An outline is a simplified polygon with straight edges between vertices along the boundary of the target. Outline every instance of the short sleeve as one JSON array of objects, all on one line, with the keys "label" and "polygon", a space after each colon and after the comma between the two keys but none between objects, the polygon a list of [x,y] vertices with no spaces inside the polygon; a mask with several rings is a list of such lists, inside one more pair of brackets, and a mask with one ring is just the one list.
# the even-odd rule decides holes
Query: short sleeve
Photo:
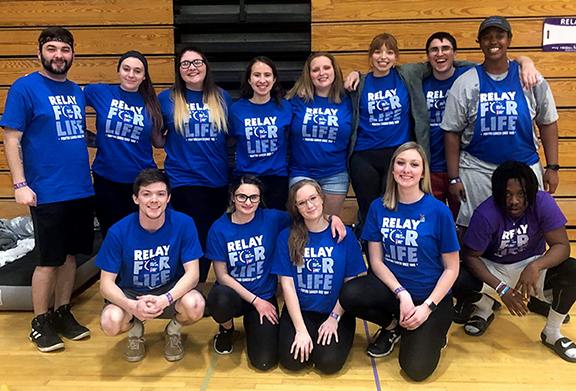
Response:
[{"label": "short sleeve", "polygon": [[484,215],[477,209],[472,216],[464,237],[464,244],[473,250],[482,252],[486,250],[491,240],[494,233],[494,230]]},{"label": "short sleeve", "polygon": [[180,257],[183,263],[185,263],[198,259],[204,255],[200,244],[196,227],[194,221],[190,218],[186,216],[186,220],[185,224],[183,228],[184,229],[180,253]]},{"label": "short sleeve", "polygon": [[457,78],[450,90],[449,90],[442,122],[441,127],[444,131],[455,132],[463,131],[468,124],[468,116],[469,116],[467,104],[468,100],[466,96],[466,91],[475,75],[477,78],[477,71],[473,68]]},{"label": "short sleeve", "polygon": [[345,278],[354,277],[367,271],[366,264],[363,257],[360,245],[356,237],[351,230],[347,226],[346,230],[347,234],[344,240],[345,244],[346,254],[346,267]]},{"label": "short sleeve", "polygon": [[83,87],[84,96],[86,101],[86,105],[92,107],[94,107],[94,99],[96,86],[94,85],[87,85]]},{"label": "short sleeve", "polygon": [[122,243],[119,238],[120,234],[118,226],[112,226],[108,232],[94,263],[97,267],[104,271],[115,274],[119,274],[122,261]]},{"label": "short sleeve", "polygon": [[20,85],[17,81],[8,91],[4,112],[0,121],[0,126],[7,127],[23,132],[27,129],[29,123],[32,117],[32,109],[29,103],[25,98],[20,88]]},{"label": "short sleeve", "polygon": [[542,232],[547,233],[555,230],[566,225],[567,224],[567,220],[554,199],[550,194],[544,191],[539,191],[537,195],[535,206],[537,207],[539,222]]},{"label": "short sleeve", "polygon": [[377,202],[382,202],[380,198],[371,203],[369,210],[367,218],[362,233],[361,238],[368,241],[377,242],[382,242],[382,236],[380,232],[380,228],[378,222],[378,216],[377,209],[378,207]]},{"label": "short sleeve", "polygon": [[218,229],[219,221],[216,221],[209,230],[206,245],[206,258],[214,261],[227,262],[227,256],[226,241],[223,236]]},{"label": "short sleeve", "polygon": [[287,229],[282,231],[278,237],[274,256],[274,260],[271,272],[273,274],[292,277],[292,262],[290,258],[288,246],[289,230]]},{"label": "short sleeve", "polygon": [[452,215],[450,211],[447,206],[441,205],[442,208],[440,216],[440,220],[439,225],[441,230],[440,235],[440,245],[439,249],[441,254],[444,254],[459,251],[460,247],[458,241],[457,235]]}]

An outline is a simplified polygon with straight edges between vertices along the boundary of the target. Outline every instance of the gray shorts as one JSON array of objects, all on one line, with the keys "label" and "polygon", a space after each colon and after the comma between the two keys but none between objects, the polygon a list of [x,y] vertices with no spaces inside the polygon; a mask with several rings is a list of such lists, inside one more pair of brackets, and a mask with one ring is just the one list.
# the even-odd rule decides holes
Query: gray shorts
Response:
[{"label": "gray shorts", "polygon": [[[173,288],[177,281],[174,281],[162,286],[158,288],[153,289],[149,291],[136,291],[131,289],[125,288],[121,288],[122,291],[127,298],[132,300],[136,300],[138,296],[148,295],[152,295],[159,296],[165,294]],[[174,302],[165,308],[163,312],[158,318],[165,319],[170,319],[174,317],[178,313],[175,308],[176,300]],[[104,309],[107,305],[114,304],[105,299]]]}]

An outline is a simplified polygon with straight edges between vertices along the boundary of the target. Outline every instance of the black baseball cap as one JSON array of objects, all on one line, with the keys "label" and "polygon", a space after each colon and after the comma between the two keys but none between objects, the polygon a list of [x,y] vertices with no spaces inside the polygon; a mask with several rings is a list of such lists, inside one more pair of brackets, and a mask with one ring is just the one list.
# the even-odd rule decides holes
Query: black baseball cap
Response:
[{"label": "black baseball cap", "polygon": [[512,32],[511,26],[507,19],[502,16],[494,15],[496,16],[491,16],[485,19],[481,24],[478,31],[478,38],[480,38],[481,32],[490,27],[497,27],[509,33],[510,37]]}]

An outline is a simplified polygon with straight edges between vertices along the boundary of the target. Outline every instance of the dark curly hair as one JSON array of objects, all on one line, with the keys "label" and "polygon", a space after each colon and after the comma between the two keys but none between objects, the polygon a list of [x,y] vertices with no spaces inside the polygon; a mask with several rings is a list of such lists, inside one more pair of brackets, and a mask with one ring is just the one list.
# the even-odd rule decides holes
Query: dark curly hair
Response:
[{"label": "dark curly hair", "polygon": [[514,161],[506,161],[499,166],[494,172],[492,176],[492,194],[497,205],[506,208],[506,193],[508,181],[511,179],[516,179],[521,185],[525,195],[528,205],[533,204],[535,201],[539,186],[537,178],[535,174],[532,170],[526,163]]}]

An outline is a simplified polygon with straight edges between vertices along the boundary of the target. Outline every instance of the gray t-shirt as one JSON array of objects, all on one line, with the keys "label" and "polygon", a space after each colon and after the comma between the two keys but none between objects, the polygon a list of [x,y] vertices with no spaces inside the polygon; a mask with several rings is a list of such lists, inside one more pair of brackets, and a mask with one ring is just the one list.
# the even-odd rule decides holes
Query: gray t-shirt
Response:
[{"label": "gray t-shirt", "polygon": [[[476,68],[472,68],[457,79],[449,91],[441,127],[445,131],[457,132],[463,131],[461,139],[461,148],[465,148],[470,142],[474,134],[475,127],[479,103],[479,78]],[[532,120],[539,124],[548,125],[554,123],[558,118],[556,107],[552,93],[546,80],[541,75],[538,84],[530,89],[523,89],[527,102]],[[498,75],[488,74],[492,79],[497,81],[502,80],[507,76],[508,72]],[[538,136],[534,128],[534,137],[535,149],[539,148]]]}]

